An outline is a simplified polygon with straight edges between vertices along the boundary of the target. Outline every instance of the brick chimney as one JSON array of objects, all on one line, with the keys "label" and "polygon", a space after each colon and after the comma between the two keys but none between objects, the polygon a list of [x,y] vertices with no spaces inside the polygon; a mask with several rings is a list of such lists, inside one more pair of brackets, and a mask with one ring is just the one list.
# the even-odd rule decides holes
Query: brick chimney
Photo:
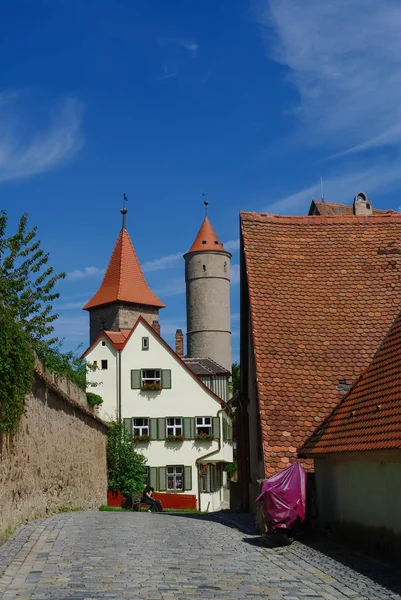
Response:
[{"label": "brick chimney", "polygon": [[184,338],[183,333],[181,329],[177,329],[176,331],[175,340],[175,346],[177,355],[181,358],[184,356]]},{"label": "brick chimney", "polygon": [[361,191],[355,196],[353,204],[353,215],[372,215],[373,211],[372,204],[365,193]]},{"label": "brick chimney", "polygon": [[159,320],[153,320],[152,323],[152,327],[159,336],[160,336],[160,330],[161,332]]}]

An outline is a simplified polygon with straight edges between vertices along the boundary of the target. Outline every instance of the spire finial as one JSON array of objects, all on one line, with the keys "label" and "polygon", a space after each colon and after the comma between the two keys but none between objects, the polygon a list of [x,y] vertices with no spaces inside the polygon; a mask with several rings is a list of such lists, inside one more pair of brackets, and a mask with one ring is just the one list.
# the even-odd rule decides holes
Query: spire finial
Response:
[{"label": "spire finial", "polygon": [[204,200],[205,210],[205,217],[209,216],[208,215],[208,207],[209,203],[208,198],[208,194],[206,193],[202,193],[202,196],[206,199]]},{"label": "spire finial", "polygon": [[325,201],[324,198],[323,181],[323,179],[321,176],[320,181],[320,185],[321,197],[321,201],[323,202]]},{"label": "spire finial", "polygon": [[122,227],[121,231],[124,231],[126,228],[126,216],[127,212],[126,203],[128,199],[126,194],[124,192],[123,197],[123,207],[120,212],[121,212],[122,216]]}]

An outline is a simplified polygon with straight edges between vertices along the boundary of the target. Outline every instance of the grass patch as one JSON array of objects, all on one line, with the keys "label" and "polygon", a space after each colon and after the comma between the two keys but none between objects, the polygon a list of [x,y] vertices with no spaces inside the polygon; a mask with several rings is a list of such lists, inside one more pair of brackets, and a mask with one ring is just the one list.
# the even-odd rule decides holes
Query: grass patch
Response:
[{"label": "grass patch", "polygon": [[99,511],[110,512],[131,512],[130,510],[118,507],[106,506],[107,505],[102,505],[99,507]]}]

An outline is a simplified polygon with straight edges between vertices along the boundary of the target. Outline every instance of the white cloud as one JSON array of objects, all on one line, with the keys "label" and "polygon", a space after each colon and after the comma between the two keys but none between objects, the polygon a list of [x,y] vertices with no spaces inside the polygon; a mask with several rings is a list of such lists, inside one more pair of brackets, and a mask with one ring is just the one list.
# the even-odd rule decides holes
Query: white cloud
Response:
[{"label": "white cloud", "polygon": [[82,104],[75,99],[71,98],[64,100],[55,114],[51,126],[45,131],[38,132],[27,140],[21,133],[24,129],[23,116],[16,111],[15,100],[18,95],[10,93],[3,93],[0,97],[0,181],[24,178],[48,171],[72,159],[83,146],[84,140],[81,130],[81,122],[83,110]]},{"label": "white cloud", "polygon": [[104,274],[105,270],[104,268],[100,268],[91,266],[85,268],[82,270],[75,270],[67,273],[66,280],[79,280],[92,277],[100,277]]},{"label": "white cloud", "polygon": [[387,145],[399,144],[401,140],[401,38],[401,3],[397,0],[337,0],[333,2],[318,0],[264,0],[257,19],[264,25],[274,59],[289,68],[287,79],[299,92],[299,103],[294,112],[301,124],[298,138],[313,144],[330,144],[350,154]]},{"label": "white cloud", "polygon": [[142,268],[144,272],[150,272],[164,269],[165,268],[175,266],[178,261],[183,259],[183,255],[182,251],[177,253],[172,254],[148,261],[143,264]]},{"label": "white cloud", "polygon": [[186,289],[185,286],[185,282],[183,277],[177,277],[172,280],[166,285],[155,292],[159,297],[166,297],[178,295],[185,293]]},{"label": "white cloud", "polygon": [[228,241],[223,243],[224,249],[230,252],[233,251],[238,250],[240,245],[239,238],[236,238],[238,239]]}]

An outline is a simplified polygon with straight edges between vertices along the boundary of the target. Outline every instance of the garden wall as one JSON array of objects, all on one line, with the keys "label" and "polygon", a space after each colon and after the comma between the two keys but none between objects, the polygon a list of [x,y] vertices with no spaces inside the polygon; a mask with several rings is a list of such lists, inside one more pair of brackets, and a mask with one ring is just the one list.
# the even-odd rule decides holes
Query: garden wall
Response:
[{"label": "garden wall", "polygon": [[35,380],[32,392],[26,396],[26,409],[16,432],[8,435],[0,434],[0,543],[17,526],[31,519],[45,516],[52,513],[70,509],[96,509],[107,502],[107,482],[106,457],[107,425],[96,416],[96,409],[92,409],[87,405],[85,393],[69,381],[44,372],[37,362],[35,369]]}]

